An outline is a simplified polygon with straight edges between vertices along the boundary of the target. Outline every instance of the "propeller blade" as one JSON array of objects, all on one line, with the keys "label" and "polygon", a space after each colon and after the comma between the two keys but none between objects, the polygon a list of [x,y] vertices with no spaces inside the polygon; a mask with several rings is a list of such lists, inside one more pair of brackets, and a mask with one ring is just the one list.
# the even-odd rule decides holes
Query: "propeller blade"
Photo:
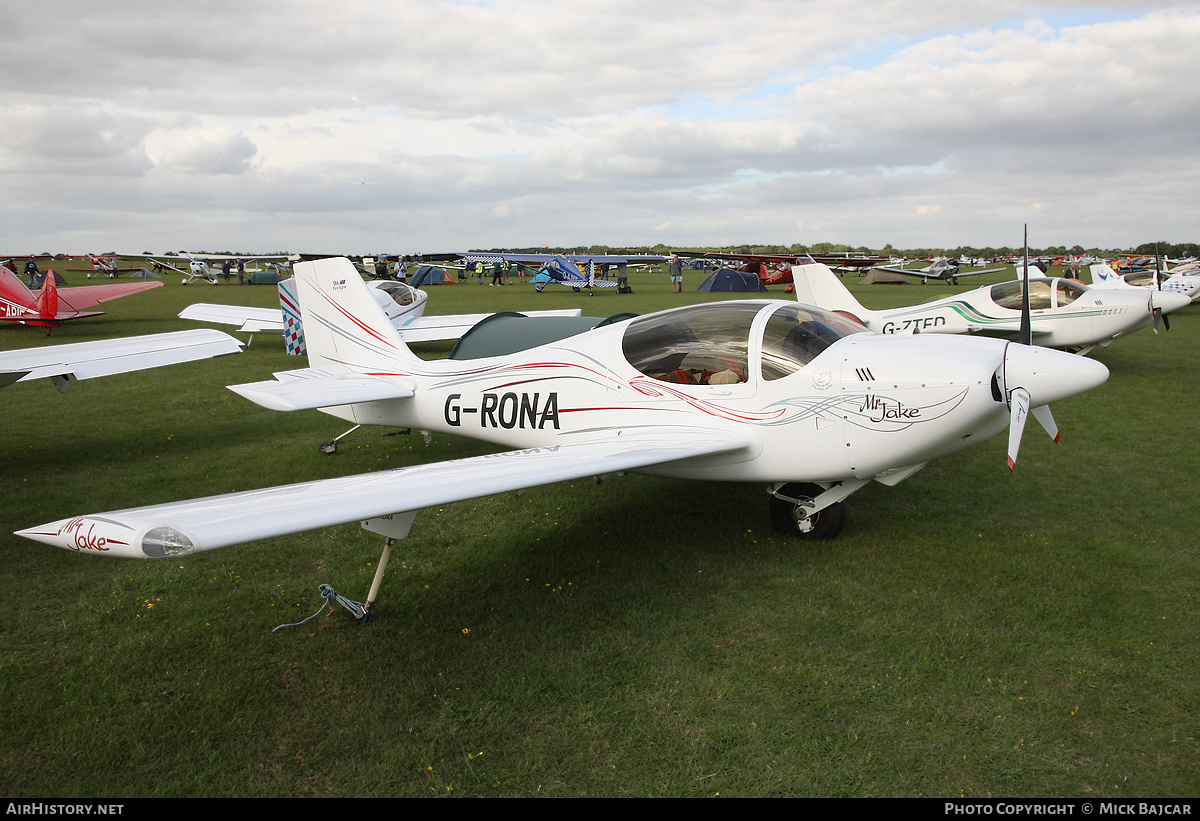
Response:
[{"label": "propeller blade", "polygon": [[1051,437],[1054,443],[1058,443],[1060,439],[1060,433],[1048,405],[1044,405],[1032,409],[1032,414]]},{"label": "propeller blade", "polygon": [[1015,388],[1010,395],[1010,418],[1008,452],[1008,466],[1010,471],[1014,471],[1023,431],[1029,412],[1031,398],[1029,392],[1022,388]]},{"label": "propeller blade", "polygon": [[1027,231],[1027,224],[1024,230],[1024,257],[1023,280],[1023,294],[1020,325],[1020,342],[1025,345],[1031,345],[1032,339],[1030,309],[1029,280],[1028,269],[1029,265]]}]

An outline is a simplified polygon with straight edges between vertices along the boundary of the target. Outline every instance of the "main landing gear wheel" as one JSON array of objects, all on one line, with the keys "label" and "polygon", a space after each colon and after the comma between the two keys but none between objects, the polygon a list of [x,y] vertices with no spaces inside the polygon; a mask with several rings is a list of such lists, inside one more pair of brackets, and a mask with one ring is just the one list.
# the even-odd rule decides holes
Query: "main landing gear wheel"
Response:
[{"label": "main landing gear wheel", "polygon": [[846,501],[840,501],[810,515],[804,505],[811,505],[813,499],[825,491],[817,484],[788,484],[779,489],[778,493],[789,498],[772,497],[770,504],[771,521],[776,530],[783,534],[809,540],[824,540],[836,538],[843,529],[846,519]]}]

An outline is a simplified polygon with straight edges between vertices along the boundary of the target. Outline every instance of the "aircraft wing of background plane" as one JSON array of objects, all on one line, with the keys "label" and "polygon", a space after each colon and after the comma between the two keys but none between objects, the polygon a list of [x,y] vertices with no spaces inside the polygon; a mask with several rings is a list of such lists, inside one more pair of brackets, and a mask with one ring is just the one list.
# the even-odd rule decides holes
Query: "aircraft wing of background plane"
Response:
[{"label": "aircraft wing of background plane", "polygon": [[754,272],[765,285],[792,283],[792,266],[811,261],[826,264],[836,271],[855,271],[874,266],[878,263],[888,262],[885,258],[840,255],[782,254],[751,254],[708,252],[703,255],[707,258],[740,262],[746,265],[739,270]]},{"label": "aircraft wing of background plane", "polygon": [[[375,519],[385,519],[372,531],[385,533],[394,515],[403,513],[403,537],[417,509],[585,477],[598,476],[733,451],[749,446],[748,438],[733,432],[681,426],[661,426],[641,434],[626,431],[600,440],[536,447],[458,460],[112,512],[90,517],[78,517],[19,531],[19,535],[55,546],[119,557],[150,558],[186,554],[358,521],[367,526]],[[105,536],[98,536],[93,521],[102,519]]]},{"label": "aircraft wing of background plane", "polygon": [[[248,333],[284,333],[286,320],[281,309],[275,309],[203,303],[198,303],[187,307],[178,316],[182,319],[238,326],[238,331]],[[473,327],[493,314],[487,313],[426,316],[414,316],[406,315],[395,318],[393,323],[406,343],[459,339]],[[560,309],[554,310],[522,312],[529,316],[579,317],[582,309]]]},{"label": "aircraft wing of background plane", "polygon": [[477,252],[479,253],[459,253],[460,257],[469,261],[479,261],[489,265],[499,259],[506,261],[531,265],[540,265],[556,259],[566,259],[578,264],[586,264],[590,261],[597,265],[613,265],[661,262],[667,258],[661,255],[619,255],[557,254],[522,254]]},{"label": "aircraft wing of background plane", "polygon": [[984,269],[966,268],[960,267],[955,263],[940,265],[934,264],[921,269],[908,269],[884,265],[872,265],[873,269],[924,279],[931,279],[948,280],[954,283],[961,277],[972,276],[1007,271],[1005,267]]},{"label": "aircraft wing of background plane", "polygon": [[238,331],[251,333],[260,332],[271,332],[282,333],[284,329],[284,322],[281,310],[274,308],[203,303],[197,303],[187,307],[178,314],[179,318],[196,321],[239,326]]},{"label": "aircraft wing of background plane", "polygon": [[241,352],[241,343],[223,332],[207,329],[199,329],[162,334],[56,345],[0,352],[0,386],[43,377],[50,377],[61,391],[65,391],[67,377],[83,380]]},{"label": "aircraft wing of background plane", "polygon": [[707,258],[792,265],[809,260],[826,264],[835,269],[839,267],[852,268],[862,268],[875,267],[879,264],[888,262],[887,258],[843,255],[799,254],[752,254],[708,252],[702,255]]},{"label": "aircraft wing of background plane", "polygon": [[161,286],[159,281],[135,282],[62,288],[57,290],[59,310],[76,311],[95,306],[108,301]]}]

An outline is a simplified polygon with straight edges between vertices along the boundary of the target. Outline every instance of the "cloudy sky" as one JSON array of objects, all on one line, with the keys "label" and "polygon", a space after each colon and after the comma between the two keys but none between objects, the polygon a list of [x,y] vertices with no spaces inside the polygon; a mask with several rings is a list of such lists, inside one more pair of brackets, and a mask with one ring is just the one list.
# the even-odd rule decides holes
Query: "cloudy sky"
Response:
[{"label": "cloudy sky", "polygon": [[514,246],[779,244],[829,242],[896,248],[1018,245],[1026,222],[1033,246],[1125,247],[1148,241],[1200,242],[1200,3],[979,0],[389,0],[197,0],[179,4],[133,0],[0,0],[5,43],[0,56],[0,253],[207,250],[411,253]]}]

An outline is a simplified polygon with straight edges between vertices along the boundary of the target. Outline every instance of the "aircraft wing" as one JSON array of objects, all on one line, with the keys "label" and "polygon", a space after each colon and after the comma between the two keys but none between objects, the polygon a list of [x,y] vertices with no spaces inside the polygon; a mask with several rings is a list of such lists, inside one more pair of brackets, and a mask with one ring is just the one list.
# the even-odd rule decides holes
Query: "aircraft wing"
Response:
[{"label": "aircraft wing", "polygon": [[[587,279],[557,279],[553,277],[548,277],[543,281],[547,284],[556,284],[576,289],[591,287],[598,288],[609,288],[618,287],[619,283],[615,280],[595,279],[589,282]],[[535,278],[530,281],[535,282],[539,281]]]},{"label": "aircraft wing", "polygon": [[[242,343],[224,333],[209,328],[171,333],[67,344],[0,352],[0,372],[8,373],[8,377],[0,376],[0,384],[9,384],[13,381],[26,381],[42,377],[59,377],[70,376],[81,380],[191,361],[240,352]],[[15,379],[9,378],[13,373],[24,374]]]},{"label": "aircraft wing", "polygon": [[182,275],[189,276],[191,271],[179,267],[174,263],[182,262],[186,269],[189,262],[187,258],[171,257],[145,257],[155,263]]},{"label": "aircraft wing", "polygon": [[[977,270],[972,268],[964,268],[960,267],[957,273],[951,275],[957,278],[985,274],[1004,272],[1009,270],[1003,267],[1001,268],[981,269]],[[941,278],[945,278],[949,275],[943,274]]]},{"label": "aircraft wing", "polygon": [[762,254],[707,252],[702,255],[704,258],[774,264],[797,265],[808,259],[829,265],[858,269],[868,267],[879,267],[876,263],[888,261],[880,257],[810,254],[806,253]]},{"label": "aircraft wing", "polygon": [[872,269],[911,276],[933,278],[938,278],[938,274],[928,272],[927,269],[907,269],[887,266],[885,265],[873,265]]},{"label": "aircraft wing", "polygon": [[530,265],[540,265],[555,259],[565,259],[577,264],[585,265],[590,261],[596,264],[615,264],[639,262],[653,262],[664,261],[666,257],[659,255],[611,255],[533,254],[496,253],[480,252],[478,253],[459,253],[460,258],[473,262],[478,261],[487,264],[493,264],[497,259]]},{"label": "aircraft wing", "polygon": [[85,286],[57,288],[57,296],[59,310],[74,313],[107,301],[162,286],[162,282],[151,281],[147,282],[132,282]]},{"label": "aircraft wing", "polygon": [[880,265],[873,265],[873,269],[915,277],[930,279],[949,279],[1007,271],[1007,268],[982,269],[978,270],[961,268],[956,271],[945,270],[939,271],[931,271],[927,269],[906,269]]},{"label": "aircraft wing", "polygon": [[275,332],[282,333],[284,329],[284,322],[281,310],[277,308],[263,308],[203,303],[196,303],[185,308],[178,316],[183,319],[239,326],[238,330],[244,332]]},{"label": "aircraft wing", "polygon": [[644,468],[751,447],[750,439],[738,433],[684,426],[665,426],[639,432],[617,430],[606,433],[603,439],[519,450],[451,461],[71,518],[19,531],[17,535],[73,551],[136,558],[176,556],[347,523],[414,511],[422,508],[558,482]]}]

